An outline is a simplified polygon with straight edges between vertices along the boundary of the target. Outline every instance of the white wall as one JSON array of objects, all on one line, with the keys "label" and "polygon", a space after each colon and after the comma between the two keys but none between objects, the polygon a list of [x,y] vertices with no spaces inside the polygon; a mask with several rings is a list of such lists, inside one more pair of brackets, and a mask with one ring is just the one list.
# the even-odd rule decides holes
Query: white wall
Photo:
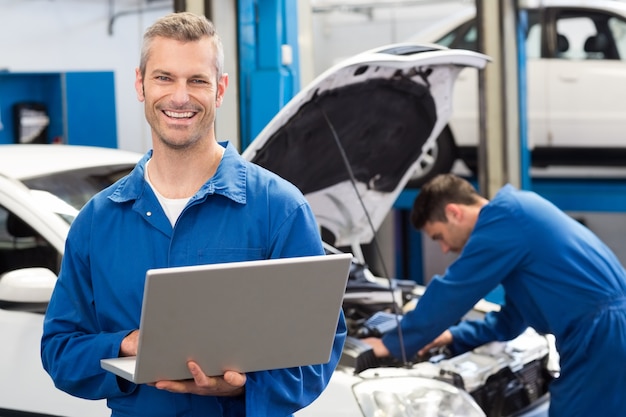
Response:
[{"label": "white wall", "polygon": [[359,0],[311,0],[312,12],[312,25],[314,52],[314,70],[317,75],[339,61],[362,51],[387,44],[403,42],[419,31],[440,19],[472,4],[475,0],[423,0],[419,1],[403,0],[381,0],[377,1]]},{"label": "white wall", "polygon": [[[138,66],[142,31],[159,17],[172,10],[166,7],[174,2],[150,2],[150,7],[159,6],[159,10],[121,16],[114,21],[112,36],[108,33],[110,9],[108,0],[0,0],[0,68],[15,72],[28,71],[32,72],[53,71],[95,70],[114,71],[118,137],[118,144],[120,148],[143,152],[150,147],[149,130],[143,115],[143,105],[138,102],[134,89],[134,68]],[[114,13],[148,7],[148,3],[140,0],[114,0]]]}]

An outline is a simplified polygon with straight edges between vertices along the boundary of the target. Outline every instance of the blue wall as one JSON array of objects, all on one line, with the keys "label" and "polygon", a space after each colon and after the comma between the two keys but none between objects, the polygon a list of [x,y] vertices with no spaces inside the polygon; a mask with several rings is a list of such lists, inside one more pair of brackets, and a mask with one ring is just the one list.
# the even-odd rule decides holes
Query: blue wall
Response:
[{"label": "blue wall", "polygon": [[13,106],[17,103],[36,103],[44,105],[47,110],[50,121],[47,134],[47,143],[55,142],[82,145],[94,145],[117,148],[117,129],[115,103],[114,72],[13,73],[3,71],[0,75],[0,116],[3,127],[0,131],[0,143],[14,143],[16,127],[13,118]]}]

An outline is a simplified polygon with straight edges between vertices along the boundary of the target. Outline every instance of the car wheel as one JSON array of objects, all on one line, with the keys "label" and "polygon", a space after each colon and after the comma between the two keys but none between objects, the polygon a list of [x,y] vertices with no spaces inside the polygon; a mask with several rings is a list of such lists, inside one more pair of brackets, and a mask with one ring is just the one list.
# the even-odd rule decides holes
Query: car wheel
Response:
[{"label": "car wheel", "polygon": [[440,134],[436,141],[434,146],[429,150],[407,184],[407,188],[418,188],[436,175],[443,173],[450,172],[456,158],[456,150],[452,134],[447,125]]}]

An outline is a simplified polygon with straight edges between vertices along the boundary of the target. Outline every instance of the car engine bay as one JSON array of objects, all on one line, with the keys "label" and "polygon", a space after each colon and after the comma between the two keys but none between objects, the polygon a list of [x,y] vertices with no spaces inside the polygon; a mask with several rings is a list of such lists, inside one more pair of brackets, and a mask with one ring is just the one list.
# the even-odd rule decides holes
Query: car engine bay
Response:
[{"label": "car engine bay", "polygon": [[[376,278],[366,265],[353,262],[344,299],[343,308],[348,327],[348,335],[338,370],[363,375],[387,368],[406,368],[414,376],[421,376],[446,382],[469,393],[487,417],[524,416],[525,412],[549,401],[548,386],[553,379],[558,376],[558,365],[554,360],[556,353],[551,335],[540,335],[531,327],[515,339],[507,342],[493,342],[455,356],[446,348],[433,349],[427,356],[408,358],[406,364],[396,358],[377,358],[370,346],[361,340],[366,337],[378,337],[397,328],[403,313],[417,304],[424,287],[412,281]],[[478,319],[487,312],[476,309],[469,312],[463,319]]]}]

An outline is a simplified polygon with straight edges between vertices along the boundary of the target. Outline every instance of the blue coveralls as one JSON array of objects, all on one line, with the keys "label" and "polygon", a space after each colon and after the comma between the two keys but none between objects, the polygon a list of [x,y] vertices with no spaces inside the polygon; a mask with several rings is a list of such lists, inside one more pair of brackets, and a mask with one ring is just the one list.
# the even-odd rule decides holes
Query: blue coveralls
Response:
[{"label": "blue coveralls", "polygon": [[152,152],[147,153],[129,175],[96,196],[83,208],[71,226],[59,278],[46,314],[42,344],[42,363],[57,387],[75,396],[93,399],[107,398],[114,417],[233,416],[267,417],[287,416],[313,401],[327,384],[340,356],[346,332],[343,314],[338,324],[331,360],[328,364],[252,373],[247,374],[245,397],[207,397],[161,391],[150,386],[129,384],[129,388],[120,387],[114,375],[100,368],[100,359],[117,356],[122,339],[134,329],[138,329],[146,269],[153,268],[324,254],[315,217],[302,194],[292,185],[273,174],[244,160],[230,144],[222,143],[226,150],[216,173],[190,200],[173,228],[162,210],[153,191],[144,180],[144,167]]},{"label": "blue coveralls", "polygon": [[[435,276],[417,305],[401,322],[407,354],[412,355],[449,327],[454,337],[454,344],[469,349],[490,341],[513,339],[529,325],[541,333],[553,333],[560,356],[561,376],[551,384],[550,417],[626,416],[626,302],[626,272],[612,251],[584,226],[535,193],[517,190],[508,184],[481,210],[476,225],[460,255],[441,276]],[[489,313],[484,321],[463,322],[453,326],[477,301],[495,288],[500,283],[505,290],[505,304],[500,312]],[[397,333],[391,332],[383,336],[383,342],[394,356],[401,357],[401,352]]]}]

